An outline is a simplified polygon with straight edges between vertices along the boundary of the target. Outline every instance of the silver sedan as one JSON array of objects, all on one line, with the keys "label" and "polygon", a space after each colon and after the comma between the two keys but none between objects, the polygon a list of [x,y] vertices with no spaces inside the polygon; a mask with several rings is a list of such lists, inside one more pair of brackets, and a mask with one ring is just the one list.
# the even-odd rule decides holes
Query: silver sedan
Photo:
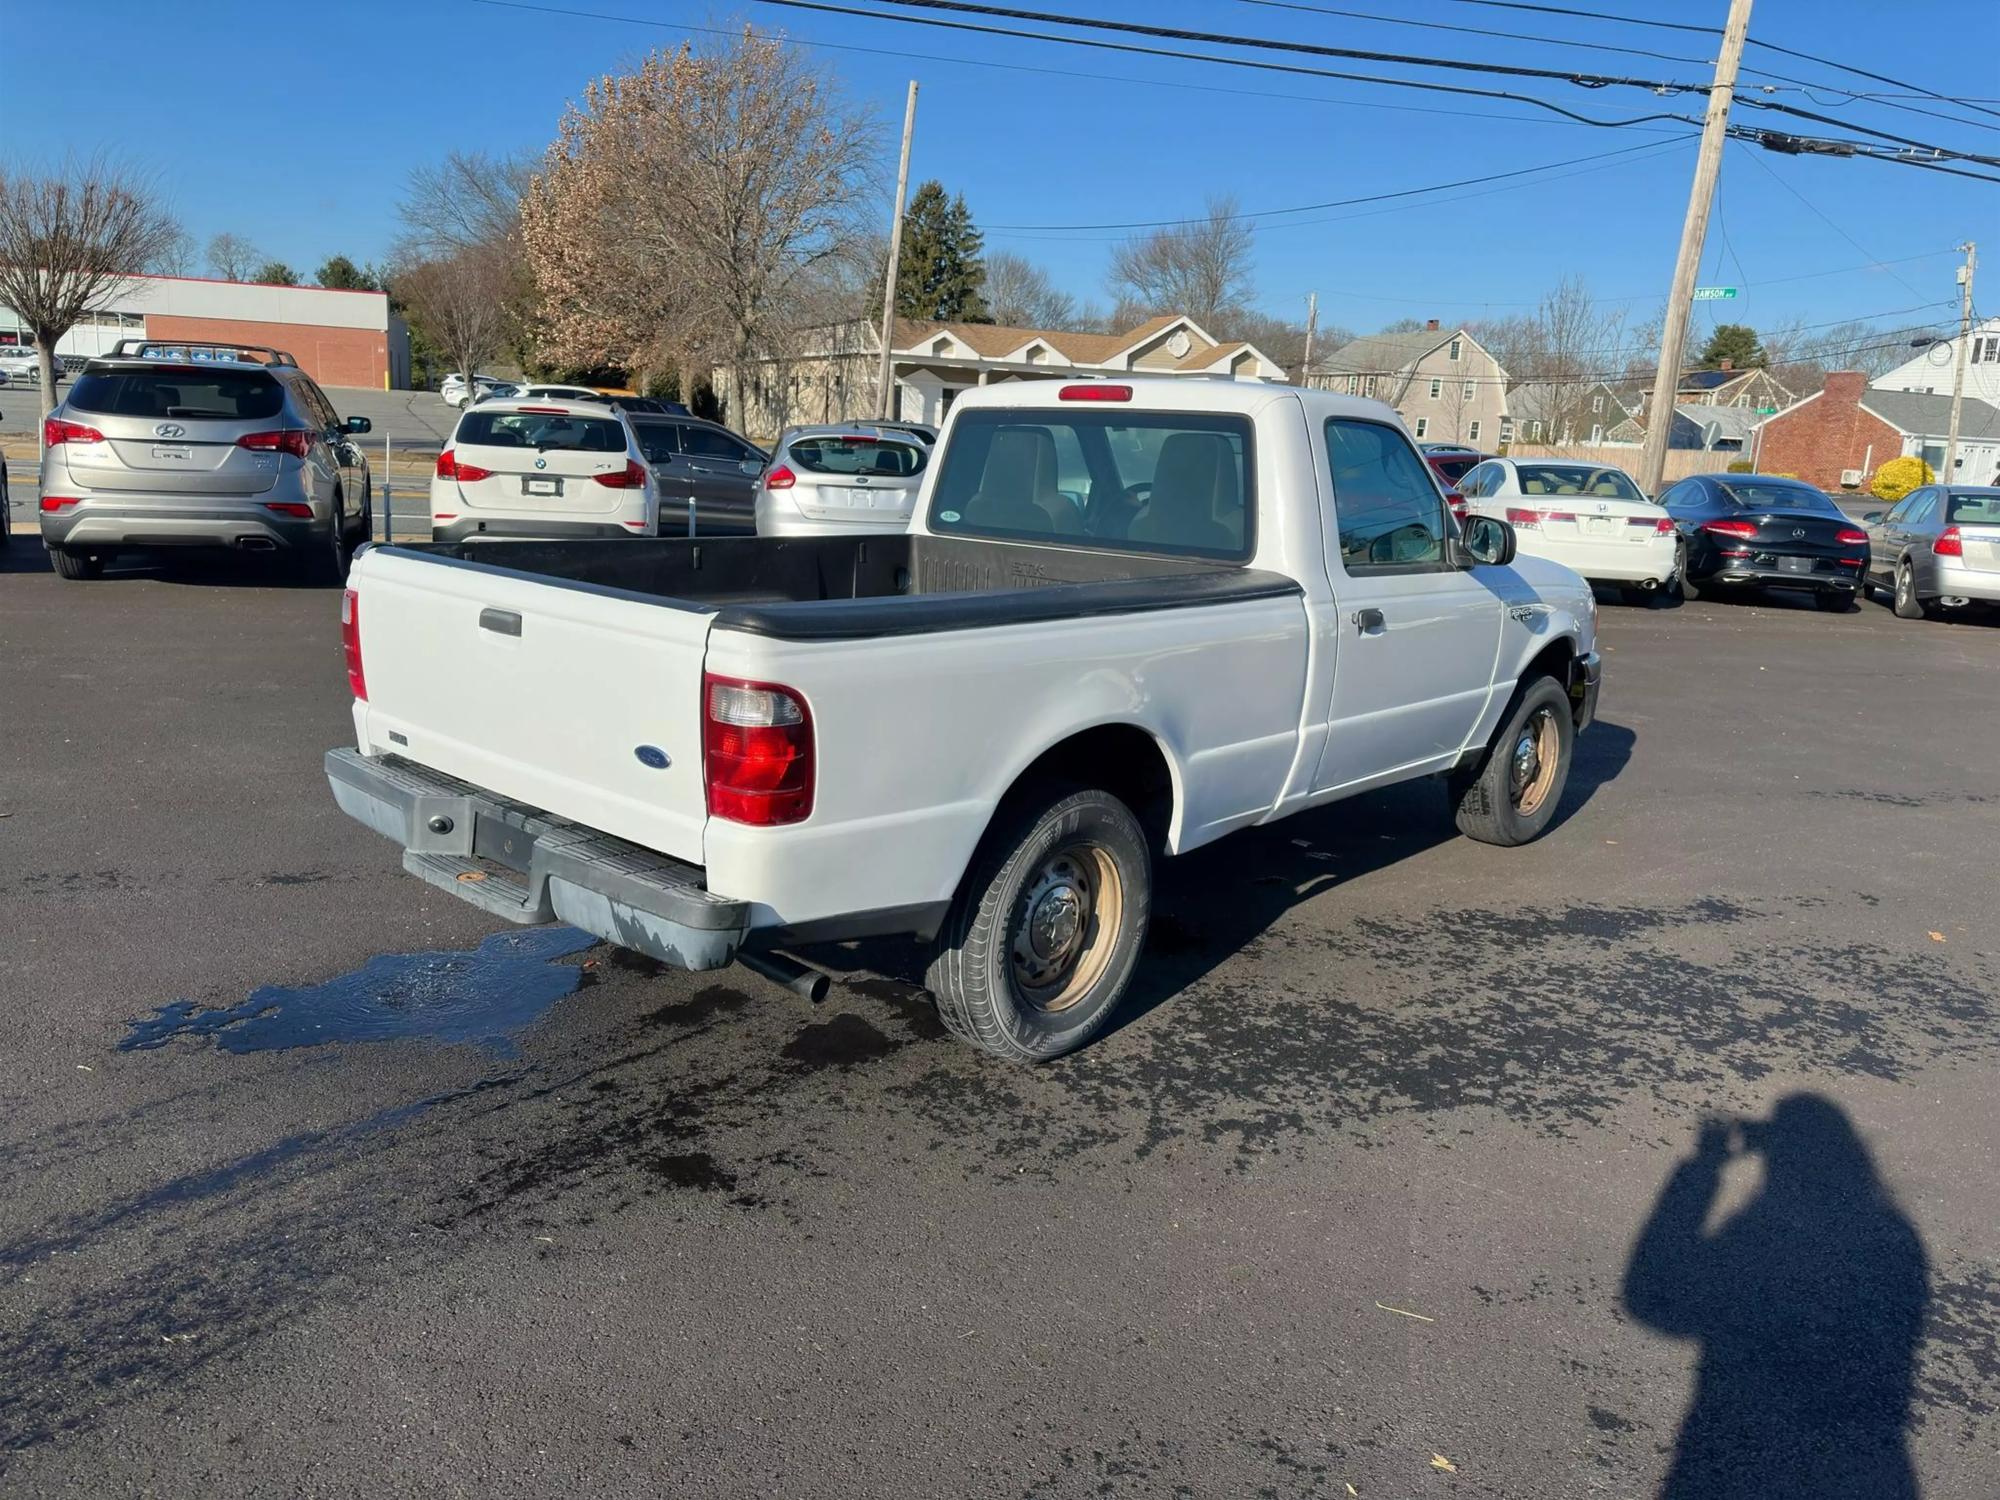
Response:
[{"label": "silver sedan", "polygon": [[1870,564],[1865,589],[1883,588],[1891,591],[1895,613],[1905,619],[1928,618],[1978,605],[2000,606],[2000,487],[1932,485],[1915,490],[1889,510],[1868,513],[1862,520],[1870,536]]}]

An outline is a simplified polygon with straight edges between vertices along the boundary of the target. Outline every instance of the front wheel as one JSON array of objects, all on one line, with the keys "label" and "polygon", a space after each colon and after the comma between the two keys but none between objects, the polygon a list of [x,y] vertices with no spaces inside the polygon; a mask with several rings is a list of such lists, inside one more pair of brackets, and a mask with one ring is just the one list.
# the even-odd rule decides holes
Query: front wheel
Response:
[{"label": "front wheel", "polygon": [[1554,679],[1543,675],[1528,682],[1476,768],[1470,774],[1452,779],[1456,824],[1462,833],[1477,841],[1503,846],[1522,845],[1540,836],[1550,824],[1566,783],[1572,757],[1575,732],[1568,695]]},{"label": "front wheel", "polygon": [[936,939],[926,978],[945,1028],[960,1039],[1009,1061],[1038,1062],[1058,1057],[1087,1043],[1107,1022],[1135,969],[1150,917],[1151,860],[1145,831],[1125,803],[1104,790],[1049,788],[1004,810],[982,844]]}]

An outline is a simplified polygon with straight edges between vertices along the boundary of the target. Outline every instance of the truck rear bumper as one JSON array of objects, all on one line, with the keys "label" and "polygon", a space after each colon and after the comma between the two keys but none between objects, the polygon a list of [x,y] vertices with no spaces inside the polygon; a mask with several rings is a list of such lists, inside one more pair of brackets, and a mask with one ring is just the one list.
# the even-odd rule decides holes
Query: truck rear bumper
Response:
[{"label": "truck rear bumper", "polygon": [[449,893],[510,921],[527,924],[560,920],[680,968],[707,971],[731,963],[749,926],[750,905],[709,893],[700,868],[495,795],[407,760],[337,748],[326,755],[325,769],[335,800],[346,813],[401,845],[405,869]]}]

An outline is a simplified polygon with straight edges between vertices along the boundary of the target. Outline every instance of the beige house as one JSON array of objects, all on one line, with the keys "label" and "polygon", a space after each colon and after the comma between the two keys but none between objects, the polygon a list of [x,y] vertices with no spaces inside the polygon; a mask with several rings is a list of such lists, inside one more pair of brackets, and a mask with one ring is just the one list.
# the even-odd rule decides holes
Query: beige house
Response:
[{"label": "beige house", "polygon": [[[958,392],[999,381],[1145,373],[1282,382],[1284,367],[1246,341],[1218,341],[1187,315],[1160,315],[1122,333],[1102,334],[1018,328],[992,324],[897,319],[892,354],[897,416],[912,421],[939,423]],[[752,436],[770,437],[792,424],[875,416],[880,347],[875,325],[861,320],[810,331],[802,353],[758,359],[745,368],[744,389],[738,393],[733,372],[718,367],[712,380],[732,425]]]},{"label": "beige house", "polygon": [[1308,372],[1308,386],[1377,399],[1393,406],[1419,440],[1491,447],[1510,439],[1506,371],[1464,327],[1446,330],[1434,318],[1421,330],[1364,336],[1334,350]]}]

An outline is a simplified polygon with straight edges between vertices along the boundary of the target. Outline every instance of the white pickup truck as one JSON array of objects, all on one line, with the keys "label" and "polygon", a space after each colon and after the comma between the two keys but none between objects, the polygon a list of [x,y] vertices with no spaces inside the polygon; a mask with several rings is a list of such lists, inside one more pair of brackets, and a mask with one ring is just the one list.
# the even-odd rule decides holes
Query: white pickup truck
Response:
[{"label": "white pickup truck", "polygon": [[928,981],[946,1026],[967,1041],[1009,1059],[1044,1060],[1082,1045],[1105,1023],[1141,956],[1156,858],[1384,784],[1445,775],[1465,834],[1494,844],[1522,844],[1548,827],[1598,690],[1594,599],[1582,579],[1558,564],[1517,555],[1506,522],[1476,517],[1461,529],[1393,411],[1375,402],[1264,384],[1157,377],[982,387],[954,405],[905,536],[434,544],[367,548],[354,563],[342,611],[357,747],[330,752],[326,770],[340,806],[399,844],[409,871],[515,922],[562,920],[689,970],[741,962],[816,995],[826,980],[787,950],[813,942],[906,932],[931,944]]}]

